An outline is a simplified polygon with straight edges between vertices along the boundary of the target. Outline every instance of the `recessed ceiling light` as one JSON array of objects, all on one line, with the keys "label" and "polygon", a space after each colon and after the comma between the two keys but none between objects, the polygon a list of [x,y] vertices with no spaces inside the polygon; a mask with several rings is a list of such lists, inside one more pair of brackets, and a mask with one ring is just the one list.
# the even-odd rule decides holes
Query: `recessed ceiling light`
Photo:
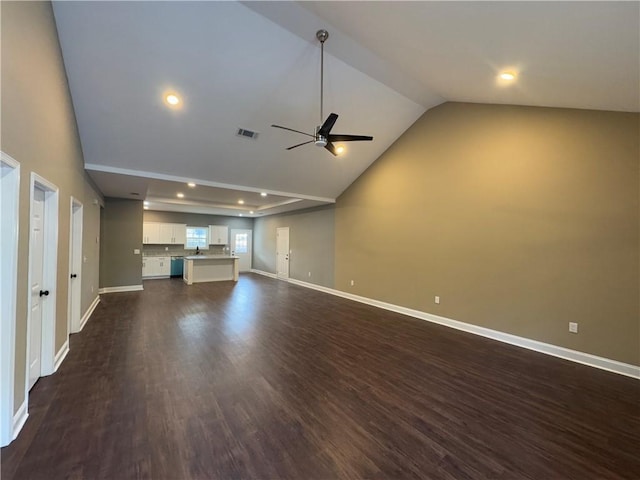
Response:
[{"label": "recessed ceiling light", "polygon": [[144,207],[143,205],[143,209],[145,210],[148,210],[149,208],[149,207],[145,205]]},{"label": "recessed ceiling light", "polygon": [[196,187],[196,184],[193,182],[190,182],[186,184],[189,186],[187,187],[194,188]]},{"label": "recessed ceiling light", "polygon": [[144,206],[148,206],[149,204],[149,202],[145,200],[143,203]]},{"label": "recessed ceiling light", "polygon": [[184,194],[182,193],[177,193],[177,197],[180,198],[184,198]]},{"label": "recessed ceiling light", "polygon": [[254,214],[254,211],[252,210],[248,213],[253,214]]},{"label": "recessed ceiling light", "polygon": [[262,192],[259,194],[263,197],[266,197],[267,195],[267,193],[266,192]]},{"label": "recessed ceiling light", "polygon": [[510,81],[514,80],[516,78],[516,74],[512,72],[507,71],[505,72],[500,73],[499,77],[503,80]]},{"label": "recessed ceiling light", "polygon": [[238,204],[242,204],[241,205],[245,203],[244,200],[240,199],[239,201],[238,199]]},{"label": "recessed ceiling light", "polygon": [[173,93],[169,94],[168,93],[165,97],[166,102],[170,105],[172,106],[176,106],[180,103],[180,99],[177,94]]},{"label": "recessed ceiling light", "polygon": [[238,215],[241,217],[244,215],[241,213]]},{"label": "recessed ceiling light", "polygon": [[345,149],[343,146],[338,146],[336,149],[336,153],[339,155],[343,153],[344,153]]}]

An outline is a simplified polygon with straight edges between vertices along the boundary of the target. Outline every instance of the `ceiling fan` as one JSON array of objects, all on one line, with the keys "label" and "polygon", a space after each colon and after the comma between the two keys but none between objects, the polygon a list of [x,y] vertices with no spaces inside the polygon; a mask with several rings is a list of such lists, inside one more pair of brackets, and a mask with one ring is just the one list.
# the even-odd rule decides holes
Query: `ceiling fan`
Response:
[{"label": "ceiling fan", "polygon": [[[370,136],[339,134],[332,134],[330,133],[338,117],[336,113],[331,113],[323,123],[315,129],[315,133],[311,134],[283,126],[273,124],[272,127],[283,129],[311,137],[313,139],[287,148],[286,150],[290,150],[313,142],[316,146],[323,147],[329,151],[335,156],[339,154],[333,142],[366,141],[370,141],[374,138]],[[326,30],[320,29],[316,34],[316,38],[321,42],[321,68],[320,91],[320,121],[323,122],[323,76],[324,54],[324,42],[328,39],[329,35]]]}]

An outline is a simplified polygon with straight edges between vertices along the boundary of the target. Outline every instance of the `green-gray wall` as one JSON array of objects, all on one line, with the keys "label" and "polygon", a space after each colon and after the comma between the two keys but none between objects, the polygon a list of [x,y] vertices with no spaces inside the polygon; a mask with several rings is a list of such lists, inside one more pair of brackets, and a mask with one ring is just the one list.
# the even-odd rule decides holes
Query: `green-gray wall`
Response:
[{"label": "green-gray wall", "polygon": [[36,173],[59,188],[57,272],[55,333],[55,352],[60,351],[67,339],[69,256],[70,206],[72,196],[83,204],[83,262],[81,276],[81,314],[85,313],[97,296],[99,264],[99,248],[96,240],[99,236],[99,224],[101,196],[86,175],[83,168],[83,158],[52,10],[50,2],[16,2],[2,1],[1,6],[1,118],[2,150],[20,163],[19,234],[18,269],[14,399],[14,411],[24,402],[27,334],[28,272],[30,208],[29,188],[31,172]]},{"label": "green-gray wall", "polygon": [[[562,109],[447,103],[428,111],[340,196],[336,205],[336,289],[516,335],[632,364],[640,365],[639,259],[640,133],[639,114]],[[579,322],[579,334],[568,333],[568,322]],[[442,299],[438,306],[433,302],[436,294]]]},{"label": "green-gray wall", "polygon": [[113,198],[106,197],[102,217],[102,259],[100,271],[100,288],[131,287],[142,285],[142,242],[143,206],[142,201]]},{"label": "green-gray wall", "polygon": [[253,268],[270,273],[276,273],[276,228],[281,227],[289,227],[290,257],[290,278],[332,288],[334,283],[334,208],[333,205],[299,212],[294,212],[260,218],[255,218],[254,233]]}]

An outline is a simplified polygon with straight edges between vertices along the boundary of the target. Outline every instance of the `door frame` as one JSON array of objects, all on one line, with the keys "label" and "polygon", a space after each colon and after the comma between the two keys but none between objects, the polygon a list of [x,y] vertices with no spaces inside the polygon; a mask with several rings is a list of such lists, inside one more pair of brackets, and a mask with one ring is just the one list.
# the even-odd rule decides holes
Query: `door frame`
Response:
[{"label": "door frame", "polygon": [[287,260],[287,269],[286,276],[280,274],[278,266],[278,235],[280,231],[287,230],[287,250],[286,255],[289,256],[290,254],[290,231],[289,227],[277,227],[276,230],[276,277],[283,279],[288,279],[290,275],[290,256]]},{"label": "door frame", "polygon": [[[71,196],[70,203],[70,220],[69,243],[69,266],[68,291],[67,338],[72,333],[78,333],[81,329],[81,300],[82,294],[81,283],[79,289],[77,299],[72,295],[72,291],[74,283],[81,282],[82,276],[83,237],[83,203]],[[74,282],[70,275],[73,273],[78,275]],[[72,300],[76,300],[76,305],[72,305]],[[76,322],[74,325],[74,313]]]},{"label": "door frame", "polygon": [[14,415],[16,316],[17,286],[17,271],[19,224],[19,206],[20,164],[10,156],[0,150],[0,169],[8,169],[8,173],[1,175],[0,184],[0,200],[3,222],[0,228],[0,295],[2,299],[0,305],[0,446],[7,446],[15,437],[18,431],[14,431]]},{"label": "door frame", "polygon": [[[33,228],[33,208],[35,188],[45,191],[43,234],[44,247],[43,258],[43,283],[53,293],[42,306],[42,330],[40,363],[41,361],[41,376],[46,376],[54,373],[55,357],[55,337],[57,286],[58,220],[59,190],[57,186],[34,172],[31,172],[29,196],[30,201],[29,216],[29,249],[27,293],[28,297],[27,312],[27,326],[26,365],[29,366],[30,353],[32,294],[31,290],[32,280],[32,268],[33,246],[31,240],[31,236]],[[29,368],[25,368],[25,401],[28,402],[29,386]]]}]

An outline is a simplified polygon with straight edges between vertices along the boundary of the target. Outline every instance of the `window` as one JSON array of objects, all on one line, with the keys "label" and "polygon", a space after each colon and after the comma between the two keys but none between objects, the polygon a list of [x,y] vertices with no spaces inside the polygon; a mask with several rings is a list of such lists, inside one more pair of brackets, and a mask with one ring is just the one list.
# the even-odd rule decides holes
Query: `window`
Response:
[{"label": "window", "polygon": [[248,233],[239,233],[235,235],[235,254],[244,254],[248,253]]},{"label": "window", "polygon": [[209,245],[209,239],[208,237],[209,231],[208,227],[199,227],[187,226],[186,231],[186,238],[185,249],[196,249],[197,246],[200,249],[208,249]]}]

